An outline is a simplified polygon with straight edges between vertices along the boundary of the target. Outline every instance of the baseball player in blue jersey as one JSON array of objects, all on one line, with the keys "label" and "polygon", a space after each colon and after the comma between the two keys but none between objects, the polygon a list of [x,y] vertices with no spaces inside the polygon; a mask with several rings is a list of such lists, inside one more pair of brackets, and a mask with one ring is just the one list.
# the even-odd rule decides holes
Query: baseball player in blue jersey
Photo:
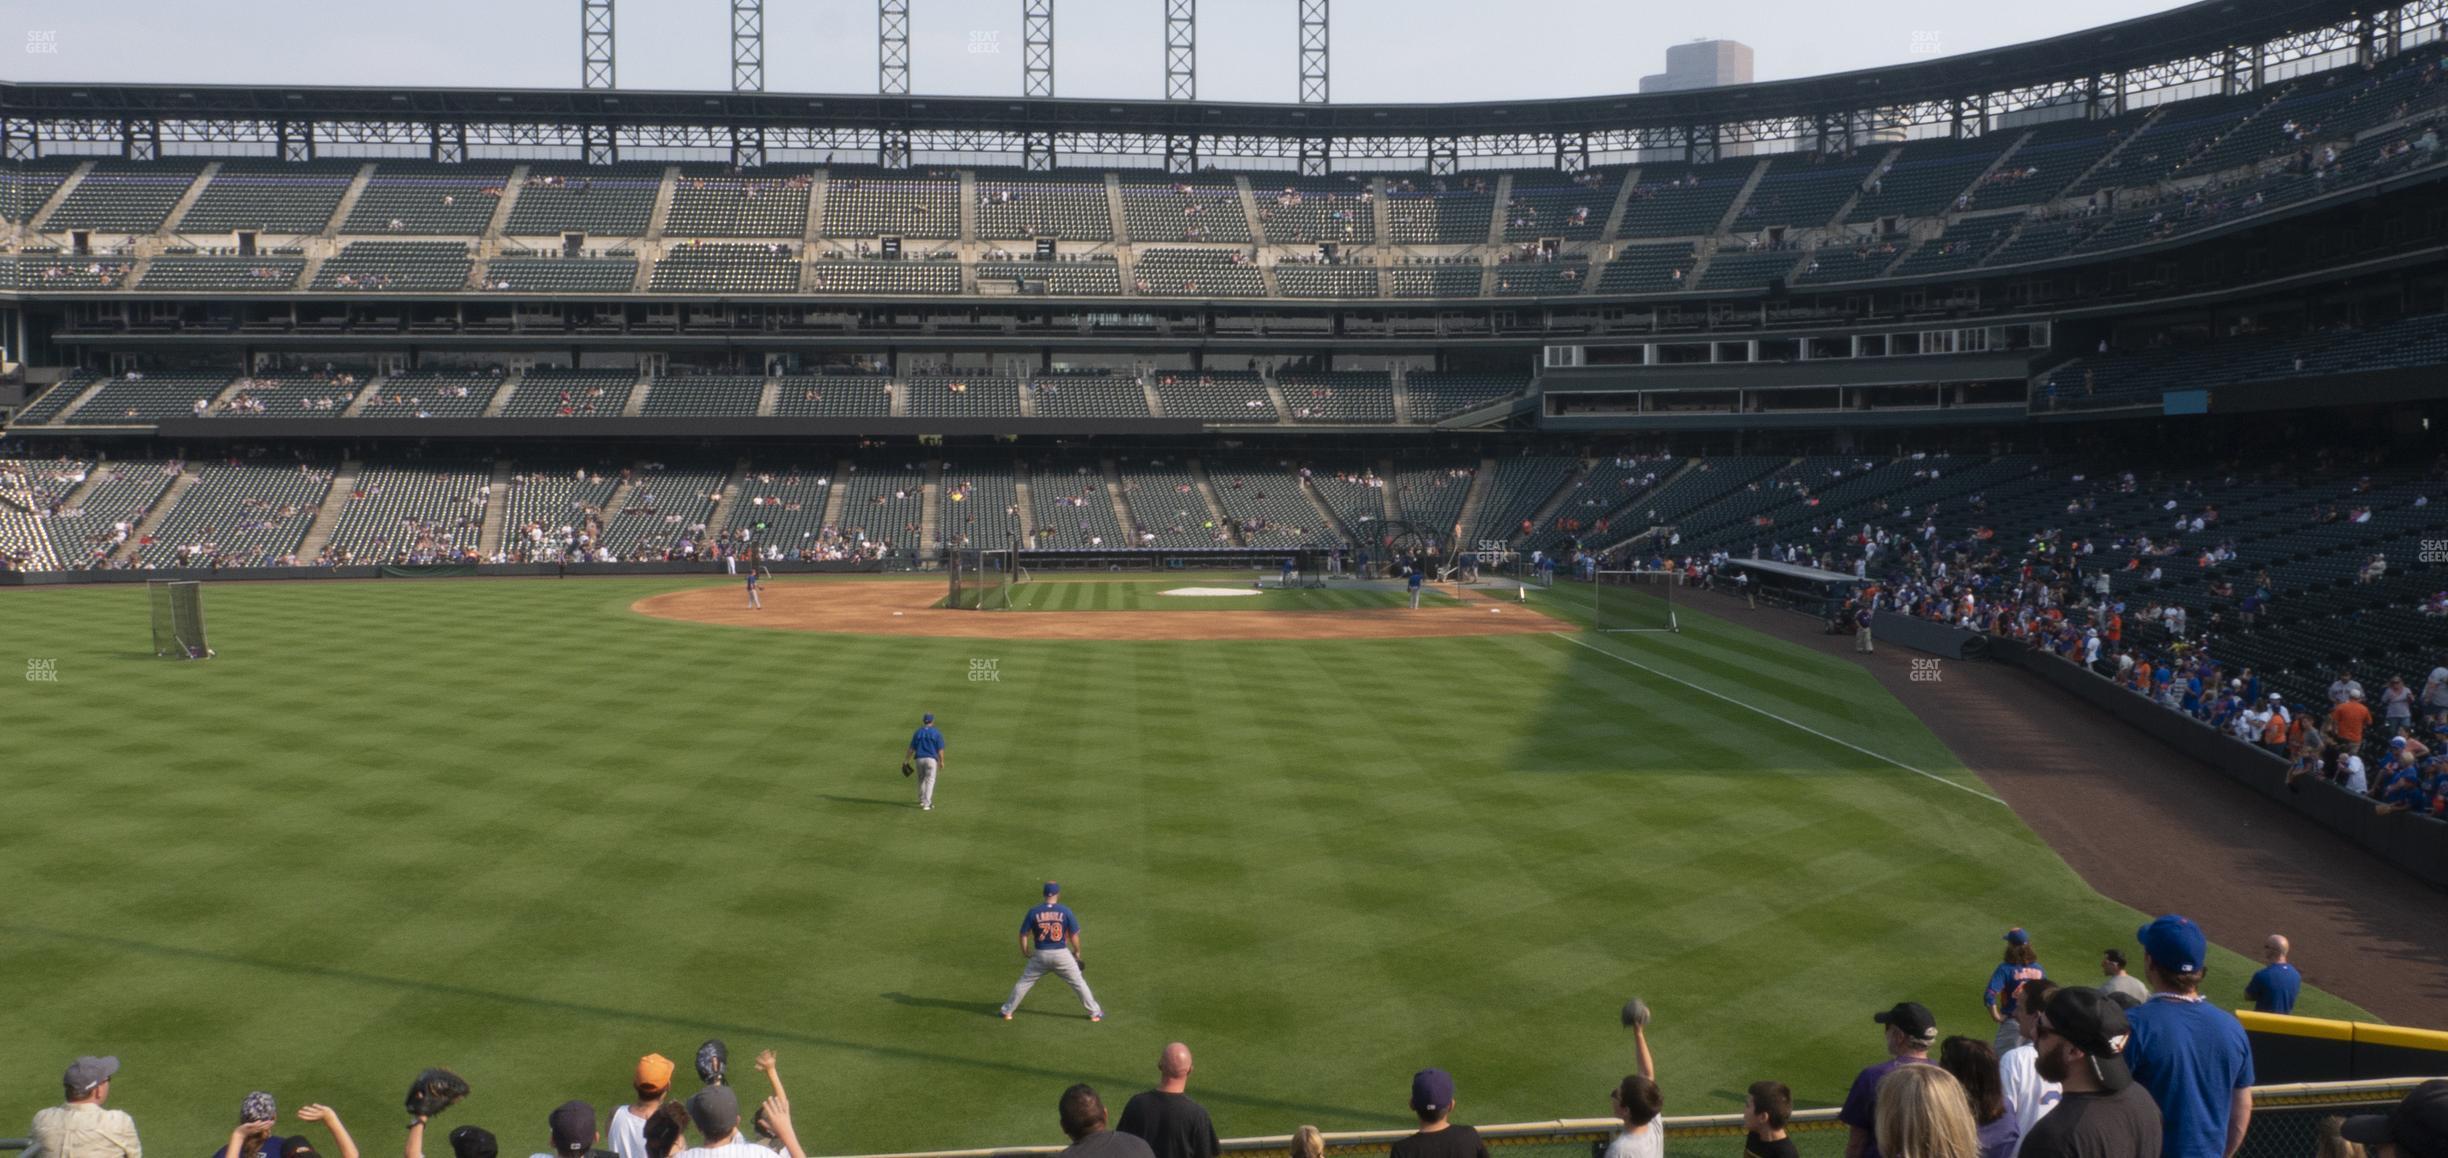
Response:
[{"label": "baseball player in blue jersey", "polygon": [[922,716],[922,726],[913,733],[906,758],[915,764],[920,806],[921,810],[932,810],[932,801],[937,775],[940,770],[947,747],[943,734],[935,727],[933,714],[927,713]]},{"label": "baseball player in blue jersey", "polygon": [[1021,950],[1026,963],[1022,974],[999,1011],[1004,1020],[1011,1020],[1024,998],[1041,976],[1051,971],[1067,982],[1077,993],[1092,1022],[1101,1022],[1102,1013],[1081,973],[1079,950],[1079,924],[1073,912],[1060,903],[1060,888],[1057,882],[1047,881],[1043,890],[1044,902],[1028,911],[1019,932]]},{"label": "baseball player in blue jersey", "polygon": [[760,566],[753,566],[746,575],[746,590],[750,607],[754,609],[761,609],[761,587],[763,579],[767,572]]}]

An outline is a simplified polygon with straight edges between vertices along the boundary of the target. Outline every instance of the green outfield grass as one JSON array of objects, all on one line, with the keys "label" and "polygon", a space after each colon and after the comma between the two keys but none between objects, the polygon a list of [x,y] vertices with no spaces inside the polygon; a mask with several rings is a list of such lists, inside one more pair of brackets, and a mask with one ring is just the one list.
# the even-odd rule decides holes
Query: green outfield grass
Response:
[{"label": "green outfield grass", "polygon": [[[2027,925],[2058,973],[2087,978],[2100,945],[2129,944],[2141,916],[2090,891],[1865,673],[1685,609],[1682,634],[1254,643],[1034,643],[820,636],[647,620],[628,604],[688,580],[231,584],[205,592],[218,660],[154,661],[139,587],[0,590],[9,660],[56,659],[57,683],[10,680],[0,694],[13,829],[0,929],[3,1124],[50,1102],[70,1056],[116,1052],[127,1064],[115,1094],[161,1155],[209,1153],[249,1088],[341,1108],[372,1158],[397,1153],[400,1092],[418,1067],[452,1065],[477,1091],[450,1119],[495,1129],[507,1155],[543,1149],[545,1113],[562,1099],[618,1100],[633,1058],[652,1049],[686,1062],[702,1037],[779,1050],[809,1148],[828,1153],[1055,1142],[1055,1096],[1082,1079],[1118,1100],[1149,1082],[1159,1046],[1180,1037],[1198,1050],[1197,1093],[1227,1135],[1400,1125],[1408,1074],[1433,1063],[1456,1073],[1464,1118],[1483,1122],[1606,1114],[1605,1090],[1631,1066],[1615,1010],[1632,993],[1651,1001],[1669,1113],[1733,1110],[1752,1079],[1786,1079],[1806,1104],[1830,1104],[1879,1046],[1870,1011],[1909,996],[1932,1005],[1948,1029],[1989,1034],[1977,1000],[2007,924]],[[992,1014],[1017,971],[1016,925],[1046,876],[1067,883],[1107,1022],[1091,1026],[1060,982],[1042,984],[1014,1024]],[[938,712],[952,745],[935,813],[919,813],[896,766],[920,710]],[[2231,997],[2250,966],[2221,950],[2210,986]],[[2306,992],[2302,1013],[2356,1015],[2335,997]],[[1774,712],[1790,725],[1694,691],[1681,679]]]},{"label": "green outfield grass", "polygon": [[[1251,574],[1174,578],[1121,580],[1046,576],[1012,586],[1012,610],[1055,612],[1082,611],[1216,611],[1220,610],[1327,611],[1408,607],[1408,593],[1375,585],[1338,584],[1328,588],[1278,588],[1271,577],[1265,589],[1254,589]],[[1163,592],[1191,588],[1257,590],[1255,594],[1231,596],[1171,596]],[[1423,605],[1452,605],[1459,602],[1448,595],[1423,588]]]}]

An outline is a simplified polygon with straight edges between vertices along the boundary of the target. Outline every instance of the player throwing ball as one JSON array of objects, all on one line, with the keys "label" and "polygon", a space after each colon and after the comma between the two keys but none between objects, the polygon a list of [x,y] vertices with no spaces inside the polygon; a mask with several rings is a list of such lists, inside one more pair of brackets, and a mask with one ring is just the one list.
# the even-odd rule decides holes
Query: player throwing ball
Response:
[{"label": "player throwing ball", "polygon": [[1043,887],[1043,902],[1026,913],[1019,933],[1021,952],[1026,963],[1019,979],[999,1011],[1004,1020],[1010,1021],[1023,1000],[1042,975],[1052,971],[1075,990],[1093,1023],[1102,1021],[1102,1013],[1081,973],[1079,953],[1079,924],[1073,912],[1060,903],[1060,885],[1050,880]]}]

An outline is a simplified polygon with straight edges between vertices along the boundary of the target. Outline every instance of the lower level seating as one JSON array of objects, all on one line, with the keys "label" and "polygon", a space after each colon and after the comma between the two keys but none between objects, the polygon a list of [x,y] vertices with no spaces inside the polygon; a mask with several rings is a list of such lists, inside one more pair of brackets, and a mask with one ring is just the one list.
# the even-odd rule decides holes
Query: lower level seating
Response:
[{"label": "lower level seating", "polygon": [[316,464],[238,461],[196,466],[197,477],[135,553],[144,565],[154,567],[185,567],[269,565],[294,556],[331,487],[332,471]]}]

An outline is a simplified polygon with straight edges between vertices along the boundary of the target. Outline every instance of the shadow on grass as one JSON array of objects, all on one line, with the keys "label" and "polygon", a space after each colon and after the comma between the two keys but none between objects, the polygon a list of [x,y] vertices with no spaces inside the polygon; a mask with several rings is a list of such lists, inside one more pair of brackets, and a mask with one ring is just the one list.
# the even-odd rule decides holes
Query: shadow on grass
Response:
[{"label": "shadow on grass", "polygon": [[[990,1017],[999,1016],[1000,1004],[992,1001],[968,1001],[940,998],[919,997],[899,992],[887,992],[878,996],[906,1007],[941,1009]],[[1048,1011],[1030,1011],[1023,1009],[1015,1013],[1027,1013],[1033,1016],[1051,1017],[1058,1016]],[[1079,1018],[1086,1019],[1083,1013]]]},{"label": "shadow on grass", "polygon": [[[709,1034],[812,1046],[885,1058],[972,1069],[1061,1085],[1084,1081],[1110,1088],[1137,1088],[1145,1075],[1095,1074],[832,1037],[796,1030],[687,1017],[501,992],[448,982],[388,976],[327,966],[266,959],[30,925],[0,923],[0,935],[43,938],[166,959],[232,967],[394,991],[500,1003],[610,1021],[668,1026],[692,1034]],[[1200,1098],[1211,1104],[1227,1104],[1290,1117],[1323,1116],[1389,1125],[1406,1125],[1406,1120],[1386,1113],[1236,1093],[1228,1089],[1202,1083]],[[933,1005],[962,1010],[982,1008],[991,1014],[999,1005],[911,998],[904,1004]]]},{"label": "shadow on grass", "polygon": [[818,793],[812,794],[814,798],[838,803],[868,806],[913,809],[917,807],[915,800],[905,800]]}]

